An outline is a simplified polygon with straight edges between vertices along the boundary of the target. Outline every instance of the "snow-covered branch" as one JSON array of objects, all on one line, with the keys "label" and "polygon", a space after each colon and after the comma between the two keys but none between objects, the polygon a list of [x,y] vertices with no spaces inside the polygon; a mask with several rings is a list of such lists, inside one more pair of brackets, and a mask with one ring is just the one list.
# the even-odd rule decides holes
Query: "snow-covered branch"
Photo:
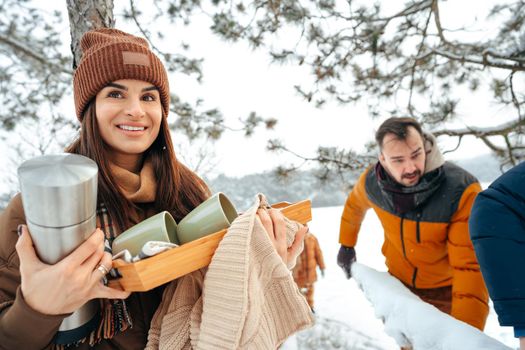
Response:
[{"label": "snow-covered branch", "polygon": [[494,350],[509,350],[510,348],[483,333],[477,329],[442,312],[433,306],[424,302],[418,297],[412,293],[398,280],[386,272],[380,272],[359,263],[354,263],[352,269],[352,274],[360,288],[374,307],[376,316],[384,321],[386,333],[393,337],[400,346],[410,346],[415,350],[455,350],[459,349]]},{"label": "snow-covered branch", "polygon": [[465,136],[470,135],[479,137],[482,136],[492,136],[505,135],[511,132],[518,130],[519,127],[525,125],[525,120],[511,120],[511,121],[501,124],[495,126],[487,127],[468,127],[461,129],[442,129],[431,132],[435,136],[447,135],[448,136]]},{"label": "snow-covered branch", "polygon": [[[525,119],[519,118],[495,126],[487,127],[468,127],[461,129],[443,129],[432,131],[435,137],[445,135],[452,137],[458,137],[460,143],[463,136],[473,136],[479,139],[498,156],[503,159],[502,166],[510,165],[512,166],[516,165],[519,160],[523,158],[523,154],[524,146],[520,143],[516,143],[510,140],[516,134],[520,134],[525,124]],[[490,140],[494,137],[502,137],[505,145],[498,145]]]},{"label": "snow-covered branch", "polygon": [[[504,57],[500,55],[496,56],[494,52],[489,51],[485,51],[481,58],[474,57],[464,53],[465,54],[458,55],[454,53],[448,52],[438,48],[432,48],[424,54],[414,58],[418,61],[423,61],[427,59],[430,55],[436,55],[444,57],[454,61],[464,62],[469,63],[490,67],[510,70],[513,71],[525,71],[525,66],[520,62],[513,64],[507,63],[503,61],[489,61],[488,56],[498,57]],[[516,61],[516,59],[504,58],[506,60]]]},{"label": "snow-covered branch", "polygon": [[[430,50],[430,52],[450,59],[493,67],[507,69],[514,71],[521,71],[525,70],[523,63],[525,63],[525,59],[521,57],[517,57],[500,53],[491,48],[486,48],[474,44],[450,42],[444,35],[444,29],[441,23],[438,0],[433,0],[432,7],[432,11],[434,15],[435,24],[437,29],[438,35],[444,45],[455,50],[459,49],[461,51],[466,52],[470,51],[475,52],[482,52],[481,58],[470,57],[464,53],[460,56],[453,53],[437,49]],[[503,61],[495,62],[489,62],[489,56]],[[504,61],[510,61],[516,62],[516,64],[510,64]]]}]

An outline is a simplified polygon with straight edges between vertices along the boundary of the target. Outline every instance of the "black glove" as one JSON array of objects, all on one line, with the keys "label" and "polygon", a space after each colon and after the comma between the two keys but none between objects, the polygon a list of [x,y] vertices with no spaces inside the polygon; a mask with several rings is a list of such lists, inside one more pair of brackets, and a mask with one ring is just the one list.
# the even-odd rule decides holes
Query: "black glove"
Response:
[{"label": "black glove", "polygon": [[342,268],[345,273],[347,278],[349,279],[352,277],[351,272],[351,268],[352,264],[356,261],[356,253],[354,247],[348,247],[341,245],[340,249],[337,256],[337,264]]}]

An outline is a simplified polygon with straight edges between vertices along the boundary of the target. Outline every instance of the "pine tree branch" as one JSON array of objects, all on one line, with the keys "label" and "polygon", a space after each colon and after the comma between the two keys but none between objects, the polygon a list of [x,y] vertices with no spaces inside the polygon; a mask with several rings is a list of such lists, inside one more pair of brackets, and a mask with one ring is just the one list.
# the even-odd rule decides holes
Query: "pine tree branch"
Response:
[{"label": "pine tree branch", "polygon": [[495,58],[507,60],[512,61],[514,61],[518,63],[525,63],[525,58],[518,57],[514,57],[509,55],[505,55],[498,53],[494,51],[490,48],[487,48],[483,53],[484,56],[491,56]]},{"label": "pine tree branch", "polygon": [[[455,43],[450,41],[446,39],[444,33],[444,29],[441,24],[440,13],[438,4],[438,0],[432,0],[432,11],[434,14],[435,23],[439,37],[445,46],[456,49],[465,50],[463,49],[468,48],[475,52],[482,52],[482,60],[476,61],[467,61],[471,63],[476,63],[485,65],[489,65],[493,67],[509,69],[515,70],[515,68],[506,68],[509,66],[493,65],[496,63],[488,63],[488,56],[499,59],[516,62],[521,69],[517,69],[518,70],[524,70],[525,67],[521,66],[522,63],[525,63],[525,58],[518,57],[514,57],[495,52],[492,48],[485,48],[485,47],[467,43]],[[446,56],[447,57],[452,59],[452,57]]]},{"label": "pine tree branch", "polygon": [[432,3],[432,11],[434,15],[434,20],[438,34],[439,37],[443,43],[447,46],[456,48],[465,47],[469,47],[473,49],[477,49],[477,51],[480,51],[478,46],[466,43],[462,43],[460,44],[451,42],[445,38],[444,31],[445,31],[442,26],[441,21],[439,8],[438,3],[439,0],[433,0]]},{"label": "pine tree branch", "polygon": [[0,42],[10,46],[16,51],[20,52],[25,55],[37,61],[43,65],[49,67],[53,70],[70,75],[73,75],[73,71],[69,70],[58,64],[53,63],[46,57],[40,53],[35,51],[27,46],[7,36],[0,32]]},{"label": "pine tree branch", "polygon": [[149,35],[144,29],[138,20],[137,15],[138,15],[136,9],[135,10],[134,0],[130,0],[129,2],[131,11],[131,16],[135,24],[138,28],[141,33],[146,39],[150,44],[153,49],[159,54],[164,55],[162,51],[155,46]]},{"label": "pine tree branch", "polygon": [[[372,18],[368,18],[366,22],[386,22],[384,26],[385,26],[391,21],[397,18],[404,17],[420,12],[432,6],[432,0],[426,0],[419,3],[415,3],[392,15],[387,17]],[[364,19],[360,16],[345,16],[338,13],[336,17],[349,21],[358,21],[362,22]],[[351,6],[351,3],[348,4]]]},{"label": "pine tree branch", "polygon": [[[414,86],[414,81],[417,64],[417,59],[415,59],[412,66],[410,80],[409,95],[407,108],[410,115],[415,119],[414,113],[414,109],[412,103],[413,94]],[[432,14],[432,10],[430,10],[428,15],[422,35],[422,38],[420,43],[418,49],[416,56],[420,55],[423,48],[427,36],[427,32]]]},{"label": "pine tree branch", "polygon": [[[464,136],[470,135],[480,139],[484,144],[501,158],[505,158],[505,163],[515,166],[517,161],[515,152],[518,150],[524,148],[519,144],[514,144],[510,139],[509,135],[514,132],[521,129],[525,122],[524,120],[519,119],[507,122],[494,127],[483,128],[469,127],[462,129],[451,130],[447,129],[438,130],[433,132],[436,137],[443,135],[462,138]],[[504,140],[506,148],[500,147],[493,143],[488,137],[501,136]]]},{"label": "pine tree branch", "polygon": [[441,129],[436,131],[432,131],[432,134],[437,137],[442,135],[453,136],[473,136],[478,137],[499,136],[503,136],[508,134],[514,131],[521,126],[525,125],[525,120],[514,120],[492,127],[481,128],[475,127],[467,127],[463,129]]},{"label": "pine tree branch", "polygon": [[[521,104],[517,97],[515,93],[513,81],[513,79],[515,72],[513,71],[510,75],[509,79],[510,93],[511,91],[512,100],[514,105],[517,110],[518,116],[518,118],[520,121],[524,119],[523,118],[521,112]],[[520,126],[520,130],[521,132],[521,128]]]},{"label": "pine tree branch", "polygon": [[511,70],[512,71],[525,71],[525,66],[518,62],[518,63],[513,64],[492,62],[488,60],[489,53],[484,54],[482,59],[478,59],[470,57],[468,57],[465,55],[460,56],[437,48],[431,48],[428,52],[414,59],[419,60],[424,60],[432,55],[436,55],[444,57],[455,61],[471,63],[488,67],[490,67]]},{"label": "pine tree branch", "polygon": [[462,135],[458,137],[458,142],[456,146],[452,149],[443,151],[442,153],[443,155],[449,153],[451,153],[457,150],[460,146],[463,139],[463,135]]},{"label": "pine tree branch", "polygon": [[505,150],[502,148],[497,146],[488,139],[488,138],[484,136],[480,137],[480,138],[488,148],[495,152],[497,156],[502,157],[504,157],[505,153]]},{"label": "pine tree branch", "polygon": [[514,166],[516,165],[516,160],[513,154],[514,147],[513,147],[508,135],[505,135],[504,137],[505,143],[509,152],[508,151],[509,159],[510,163]]}]

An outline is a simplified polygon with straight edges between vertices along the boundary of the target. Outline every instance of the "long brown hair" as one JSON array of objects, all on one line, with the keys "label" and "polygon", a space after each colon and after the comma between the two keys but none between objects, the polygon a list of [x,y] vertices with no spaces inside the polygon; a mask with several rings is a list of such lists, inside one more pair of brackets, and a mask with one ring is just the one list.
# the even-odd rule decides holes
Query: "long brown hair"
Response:
[{"label": "long brown hair", "polygon": [[[161,123],[159,134],[154,142],[144,154],[144,158],[150,158],[152,163],[157,182],[157,191],[153,208],[158,212],[165,210],[169,211],[177,222],[210,195],[209,189],[204,181],[192,171],[177,160],[175,154],[167,121],[163,116]],[[131,224],[129,214],[137,207],[123,195],[111,172],[108,159],[97,122],[95,100],[92,100],[85,110],[83,117],[79,136],[65,151],[69,153],[79,154],[90,158],[96,162],[99,168],[98,183],[98,202],[105,205],[110,216],[122,231],[128,228]]]}]

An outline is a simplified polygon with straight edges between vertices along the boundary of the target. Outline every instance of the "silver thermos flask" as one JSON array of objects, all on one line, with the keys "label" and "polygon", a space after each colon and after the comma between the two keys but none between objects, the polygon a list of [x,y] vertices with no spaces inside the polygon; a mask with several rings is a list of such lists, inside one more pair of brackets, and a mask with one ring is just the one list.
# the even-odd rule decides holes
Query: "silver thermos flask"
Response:
[{"label": "silver thermos flask", "polygon": [[[74,154],[57,154],[40,156],[24,162],[18,169],[18,175],[27,225],[39,257],[44,263],[55,264],[74,250],[86,240],[96,228],[97,187],[98,167],[94,161],[86,157]],[[64,319],[53,341],[56,344],[70,344],[82,339],[87,336],[99,323],[98,300],[91,300],[69,316]]]}]

